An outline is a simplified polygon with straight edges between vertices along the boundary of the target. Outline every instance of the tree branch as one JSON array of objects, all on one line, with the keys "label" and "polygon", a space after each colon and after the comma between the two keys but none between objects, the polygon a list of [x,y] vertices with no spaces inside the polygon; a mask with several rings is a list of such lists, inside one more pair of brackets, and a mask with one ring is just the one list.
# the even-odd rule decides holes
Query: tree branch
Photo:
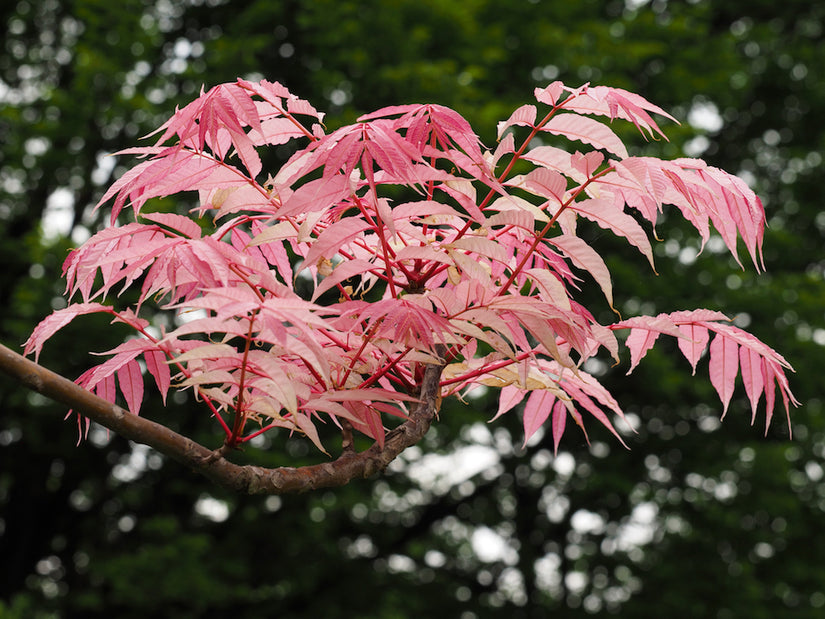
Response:
[{"label": "tree branch", "polygon": [[421,440],[428,430],[440,404],[439,384],[443,365],[426,365],[417,403],[407,420],[387,434],[383,447],[376,444],[361,453],[346,449],[337,459],[330,462],[296,468],[286,467],[271,469],[255,466],[234,464],[212,450],[151,420],[134,415],[86,390],[75,383],[29,360],[0,344],[0,371],[18,380],[26,387],[61,403],[129,440],[145,444],[200,473],[219,485],[234,492],[253,494],[283,494],[344,485],[355,478],[366,478],[382,471],[405,449]]}]

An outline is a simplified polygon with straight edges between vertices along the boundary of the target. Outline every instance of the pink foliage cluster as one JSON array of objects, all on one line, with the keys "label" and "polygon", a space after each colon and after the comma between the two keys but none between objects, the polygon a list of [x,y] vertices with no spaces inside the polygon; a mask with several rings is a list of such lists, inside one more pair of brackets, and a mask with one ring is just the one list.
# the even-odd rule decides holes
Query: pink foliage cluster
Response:
[{"label": "pink foliage cluster", "polygon": [[[426,364],[445,363],[440,383],[443,397],[480,385],[500,388],[499,416],[524,401],[525,441],[548,420],[556,448],[569,418],[584,429],[584,414],[594,417],[618,436],[610,419],[623,413],[614,398],[582,365],[602,350],[618,361],[617,330],[627,330],[633,368],[661,334],[673,336],[693,368],[708,349],[710,378],[726,409],[739,373],[754,411],[764,393],[769,424],[777,388],[786,408],[794,402],[784,371],[790,367],[780,355],[717,312],[698,310],[601,324],[574,298],[580,273],[590,274],[613,307],[612,279],[603,258],[576,233],[582,217],[626,240],[654,265],[650,237],[641,221],[653,226],[664,204],[675,206],[707,242],[713,226],[736,258],[738,237],[759,269],[765,216],[760,201],[742,181],[697,159],[664,160],[631,156],[608,120],[628,120],[646,137],[664,136],[651,115],[670,116],[638,95],[620,89],[588,86],[572,89],[557,81],[534,93],[539,105],[524,105],[498,126],[498,147],[488,152],[464,117],[440,105],[406,105],[382,109],[328,134],[316,109],[278,83],[238,81],[213,88],[176,113],[158,131],[155,145],[123,151],[144,157],[108,190],[100,204],[113,199],[111,224],[70,254],[64,265],[68,295],[81,299],[42,321],[26,344],[26,352],[38,354],[48,337],[79,315],[103,311],[135,329],[137,336],[105,354],[110,358],[80,376],[79,383],[114,403],[118,386],[131,412],[139,413],[146,371],[165,398],[170,386],[192,390],[205,402],[233,446],[275,426],[299,431],[322,448],[316,425],[321,421],[346,424],[381,443],[387,414],[404,418]],[[191,217],[148,210],[149,200],[188,191],[198,192]],[[275,174],[264,174],[259,149],[296,140],[304,143]],[[112,289],[140,288],[136,306],[120,312],[102,303]],[[149,326],[158,309],[142,309],[150,297],[182,318],[171,331]],[[133,222],[115,225],[124,208],[132,208]],[[559,148],[564,139],[581,143],[584,152]]]}]

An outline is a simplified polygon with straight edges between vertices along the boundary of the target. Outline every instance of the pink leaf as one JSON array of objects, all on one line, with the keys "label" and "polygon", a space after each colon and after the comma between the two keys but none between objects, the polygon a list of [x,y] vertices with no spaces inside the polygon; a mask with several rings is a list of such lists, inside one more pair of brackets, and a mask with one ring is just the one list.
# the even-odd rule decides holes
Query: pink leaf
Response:
[{"label": "pink leaf", "polygon": [[507,385],[500,389],[498,409],[496,415],[490,420],[492,421],[496,419],[513,408],[522,401],[527,393],[527,391],[522,389],[515,385]]},{"label": "pink leaf", "polygon": [[549,169],[557,171],[571,178],[577,182],[582,183],[586,180],[586,176],[574,168],[571,163],[571,155],[566,150],[551,146],[539,146],[522,155],[522,158]]},{"label": "pink leaf", "polygon": [[504,155],[514,153],[515,151],[515,140],[513,134],[509,133],[500,141],[493,154],[493,158],[490,166],[494,169],[497,167],[499,161]]},{"label": "pink leaf", "polygon": [[307,101],[294,96],[292,96],[287,99],[287,111],[292,114],[310,115],[320,120],[323,116]]},{"label": "pink leaf", "polygon": [[696,309],[694,310],[686,310],[673,312],[666,315],[675,323],[681,323],[707,321],[722,321],[727,323],[732,322],[730,318],[722,312],[706,309]]},{"label": "pink leaf", "polygon": [[331,224],[312,241],[309,249],[305,255],[303,262],[296,268],[296,272],[300,272],[304,268],[314,265],[319,259],[324,258],[330,259],[338,252],[340,248],[363,234],[363,232],[371,227],[369,222],[359,217],[347,217]]},{"label": "pink leaf", "polygon": [[679,330],[683,333],[685,337],[678,340],[678,347],[690,363],[692,368],[692,374],[695,375],[697,363],[705,351],[709,340],[709,334],[708,329],[704,326],[691,323],[679,326]]},{"label": "pink leaf", "polygon": [[300,431],[306,435],[321,452],[328,453],[324,448],[321,442],[317,429],[308,416],[299,412],[292,415],[290,419]]},{"label": "pink leaf", "polygon": [[191,218],[172,213],[150,213],[141,215],[146,219],[161,224],[181,233],[185,237],[193,239],[200,238],[202,231],[200,226],[194,221]]},{"label": "pink leaf", "polygon": [[[417,295],[408,295],[402,299],[387,299],[366,305],[358,315],[359,323],[366,321],[374,330],[375,336],[387,338],[398,344],[415,349],[432,351],[434,344],[449,341],[450,324],[444,317],[433,311],[429,300],[421,299],[419,306]],[[429,309],[423,305],[430,305]]]},{"label": "pink leaf", "polygon": [[552,419],[552,430],[554,446],[554,454],[558,455],[558,447],[565,430],[566,421],[568,413],[565,403],[561,401],[557,401],[553,406]]},{"label": "pink leaf", "polygon": [[121,184],[119,180],[104,196],[98,205],[106,201],[116,188],[118,196],[115,201],[111,217],[112,224],[128,199],[136,214],[149,198],[171,195],[183,191],[196,189],[199,182],[209,177],[221,164],[210,157],[177,146],[169,149],[160,156],[137,165],[128,173],[128,182]]},{"label": "pink leaf", "polygon": [[[282,242],[260,242],[260,236],[272,228],[266,228],[258,222],[253,222],[252,229],[255,238],[252,242],[253,245],[259,246],[261,253],[268,262],[280,276],[287,286],[292,287],[293,278],[292,275],[292,267],[285,247]],[[283,223],[292,230],[291,234],[294,234],[294,230],[288,221]]]},{"label": "pink leaf", "polygon": [[652,104],[640,96],[622,89],[603,86],[583,88],[579,95],[564,103],[563,108],[581,113],[604,115],[612,119],[620,118],[631,121],[643,134],[645,129],[653,138],[655,134],[666,137],[647,112],[656,113],[676,122],[676,120],[659,107]]},{"label": "pink leaf", "polygon": [[364,413],[363,420],[365,423],[368,430],[367,434],[375,439],[379,446],[379,447],[383,447],[385,439],[385,430],[379,414],[369,407],[366,407]]},{"label": "pink leaf", "polygon": [[455,240],[441,247],[467,251],[472,259],[478,262],[481,256],[504,264],[509,263],[511,257],[501,243],[495,240],[475,235],[471,236],[465,236]]},{"label": "pink leaf", "polygon": [[554,402],[556,398],[550,391],[539,389],[533,391],[529,396],[525,405],[523,423],[525,435],[523,446],[525,446],[529,440],[547,419],[552,411]]},{"label": "pink leaf", "polygon": [[[519,209],[512,209],[508,210],[502,210],[487,218],[487,225],[491,227],[498,226],[515,226],[533,232],[535,224],[535,220],[527,211]],[[503,204],[498,205],[503,207]]]},{"label": "pink leaf", "polygon": [[127,363],[117,372],[118,382],[126,400],[129,411],[135,415],[139,414],[144,391],[144,386],[140,368],[136,360],[132,360]]},{"label": "pink leaf", "polygon": [[534,89],[534,97],[540,102],[551,106],[556,104],[565,87],[561,81],[555,81],[544,88],[538,88]]},{"label": "pink leaf", "polygon": [[751,423],[754,423],[759,399],[764,388],[763,365],[765,362],[757,353],[743,346],[739,349],[741,373],[746,393],[751,405],[752,413],[752,418]]},{"label": "pink leaf", "polygon": [[547,198],[552,198],[558,204],[562,204],[567,187],[567,181],[560,173],[542,167],[533,170],[525,176],[523,184],[524,188],[537,195]]},{"label": "pink leaf", "polygon": [[773,364],[787,369],[791,369],[790,364],[781,355],[754,336],[735,326],[730,324],[730,320],[726,318],[724,322],[719,323],[715,322],[706,322],[705,325],[712,330],[734,341],[738,344],[749,348],[768,360]]},{"label": "pink leaf", "polygon": [[362,115],[357,118],[357,122],[362,122],[401,114],[405,114],[419,110],[422,106],[419,104],[407,104],[403,105],[388,106],[367,114]]},{"label": "pink leaf", "polygon": [[253,143],[257,146],[266,144],[271,145],[278,145],[283,144],[294,138],[301,137],[305,137],[305,131],[290,118],[279,117],[264,120],[262,121],[260,130],[256,130],[250,131],[249,136]]},{"label": "pink leaf", "polygon": [[612,283],[610,273],[603,259],[591,246],[579,237],[568,234],[563,234],[558,236],[550,238],[549,242],[561,250],[568,259],[576,266],[589,272],[600,287],[611,308],[613,308],[613,302]]},{"label": "pink leaf", "polygon": [[362,275],[374,268],[373,264],[364,260],[358,259],[343,261],[335,266],[331,274],[323,278],[313,292],[312,301],[316,301],[324,292],[346,280],[355,276]]},{"label": "pink leaf", "polygon": [[116,403],[116,383],[115,374],[113,373],[102,378],[94,384],[94,392],[100,397],[112,403]]},{"label": "pink leaf", "polygon": [[[624,418],[623,412],[616,401],[604,387],[594,378],[587,374],[582,373],[578,375],[566,374],[562,380],[560,385],[576,404],[588,411],[593,416],[618,439],[623,446],[627,446],[610,421],[600,405],[610,410],[620,417]],[[595,397],[596,402],[592,401]]]},{"label": "pink leaf", "polygon": [[571,165],[580,172],[589,178],[593,176],[604,160],[604,154],[598,151],[593,151],[583,154],[578,151],[571,156]]},{"label": "pink leaf", "polygon": [[769,368],[768,364],[763,363],[762,367],[764,390],[766,405],[766,434],[772,419],[775,403],[775,391],[774,372]]},{"label": "pink leaf", "polygon": [[[448,154],[457,165],[477,178],[481,176],[496,185],[495,179],[486,173],[487,166],[482,154],[479,140],[468,121],[455,111],[444,106],[431,104],[420,106],[416,109],[410,111],[398,121],[399,127],[407,127],[406,139],[421,151],[434,140],[443,153]],[[457,146],[462,152],[456,152],[452,147]],[[466,155],[466,160],[462,155]]]},{"label": "pink leaf", "polygon": [[498,139],[501,139],[503,134],[507,128],[515,125],[535,127],[536,117],[536,106],[527,104],[529,105],[523,105],[516,109],[507,120],[498,123],[497,132]]},{"label": "pink leaf", "polygon": [[633,245],[639,249],[648,260],[652,267],[654,266],[652,250],[648,236],[635,219],[621,211],[614,205],[603,199],[594,198],[571,204],[570,208],[578,213],[595,222],[601,227],[627,239]]},{"label": "pink leaf", "polygon": [[236,348],[227,344],[221,343],[195,342],[195,346],[189,350],[175,357],[174,361],[177,363],[187,363],[194,360],[203,360],[208,359],[210,360],[228,358],[236,358],[239,354]]},{"label": "pink leaf", "polygon": [[166,356],[163,352],[156,350],[148,350],[144,352],[144,358],[149,372],[153,377],[160,392],[165,405],[168,391],[171,383],[171,379],[169,367],[166,362]]},{"label": "pink leaf", "polygon": [[606,125],[590,118],[568,113],[562,113],[554,116],[542,127],[543,131],[564,136],[570,139],[580,141],[600,149],[604,149],[623,159],[629,156],[626,148],[617,135]]},{"label": "pink leaf", "polygon": [[[410,402],[418,402],[416,397],[394,391],[390,391],[378,388],[354,388],[343,390],[331,390],[326,392],[322,397],[332,400],[341,402],[346,401],[384,401],[392,403],[396,403],[405,401]],[[393,414],[399,415],[398,409],[394,409]]]},{"label": "pink leaf", "polygon": [[626,344],[631,352],[631,365],[627,373],[629,375],[651,348],[652,348],[659,336],[659,332],[653,330],[637,329],[633,329],[627,339]]},{"label": "pink leaf", "polygon": [[284,218],[309,212],[313,212],[328,208],[349,195],[350,191],[348,178],[341,173],[330,177],[312,180],[304,184],[291,195],[283,204],[277,213],[280,218]]},{"label": "pink leaf", "polygon": [[112,308],[98,303],[77,303],[56,311],[42,321],[37,325],[24,345],[24,354],[28,355],[34,352],[36,362],[45,342],[59,330],[68,324],[78,316],[98,312],[113,313]]},{"label": "pink leaf", "polygon": [[723,417],[727,410],[734,388],[739,365],[738,346],[736,342],[717,333],[710,345],[710,360],[709,364],[710,378],[712,384],[716,390],[723,404]]}]

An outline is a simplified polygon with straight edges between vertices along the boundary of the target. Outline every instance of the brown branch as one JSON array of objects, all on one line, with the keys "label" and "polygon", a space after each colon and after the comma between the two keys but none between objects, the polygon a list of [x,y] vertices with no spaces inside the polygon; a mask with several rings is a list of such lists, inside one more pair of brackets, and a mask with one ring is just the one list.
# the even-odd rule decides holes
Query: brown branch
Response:
[{"label": "brown branch", "polygon": [[387,435],[383,448],[376,444],[361,453],[346,448],[337,459],[329,462],[296,468],[286,467],[271,469],[249,465],[238,465],[228,461],[222,455],[158,423],[135,415],[97,396],[64,377],[53,372],[0,345],[0,371],[19,381],[25,386],[67,406],[127,439],[144,444],[202,474],[219,485],[234,492],[253,494],[283,494],[344,485],[353,479],[369,477],[384,470],[403,450],[421,440],[431,425],[439,404],[439,383],[443,365],[427,365],[420,389],[419,403],[413,408],[408,419]]}]

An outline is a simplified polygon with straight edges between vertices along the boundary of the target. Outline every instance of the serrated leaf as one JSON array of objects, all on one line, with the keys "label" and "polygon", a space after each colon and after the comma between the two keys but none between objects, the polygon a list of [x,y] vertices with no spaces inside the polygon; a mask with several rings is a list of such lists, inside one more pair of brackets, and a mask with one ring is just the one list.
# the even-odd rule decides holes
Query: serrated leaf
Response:
[{"label": "serrated leaf", "polygon": [[723,404],[723,417],[727,411],[734,388],[739,365],[738,345],[733,341],[717,334],[710,344],[710,358],[709,365],[710,379]]},{"label": "serrated leaf", "polygon": [[523,187],[540,196],[547,198],[551,198],[558,204],[564,203],[567,186],[567,180],[558,172],[542,167],[533,170],[526,175],[523,182]]},{"label": "serrated leaf", "polygon": [[169,367],[166,363],[167,358],[165,354],[157,350],[146,350],[144,353],[144,358],[148,371],[153,377],[160,393],[161,393],[163,403],[166,404],[166,399],[169,388],[171,384],[171,375]]},{"label": "serrated leaf", "polygon": [[28,355],[34,352],[36,362],[45,342],[59,330],[70,323],[76,317],[87,314],[101,312],[112,313],[113,311],[110,307],[97,303],[76,303],[65,308],[54,312],[37,325],[24,345],[24,354]]},{"label": "serrated leaf", "polygon": [[534,88],[534,97],[540,102],[549,105],[555,105],[565,88],[561,81],[555,81],[543,88]]},{"label": "serrated leaf", "polygon": [[118,382],[121,390],[126,400],[129,411],[135,415],[139,415],[141,404],[143,399],[144,387],[141,371],[137,361],[132,360],[119,369],[117,373]]},{"label": "serrated leaf", "polygon": [[233,375],[226,371],[217,369],[208,371],[195,373],[185,379],[177,385],[182,388],[212,384],[221,384],[225,385],[236,384],[237,380]]},{"label": "serrated leaf", "polygon": [[339,220],[330,225],[311,243],[302,263],[296,269],[297,273],[307,266],[315,264],[321,258],[331,259],[343,245],[362,235],[364,231],[371,228],[370,223],[360,218],[351,217]]},{"label": "serrated leaf", "polygon": [[579,237],[568,234],[562,234],[549,239],[549,242],[559,249],[575,266],[589,272],[601,289],[607,300],[613,310],[613,298],[612,283],[610,273],[603,259],[589,244]]},{"label": "serrated leaf", "polygon": [[677,341],[679,348],[690,363],[692,368],[692,374],[695,375],[697,363],[706,350],[710,338],[708,330],[704,325],[692,324],[681,325],[677,328],[686,336]]},{"label": "serrated leaf", "polygon": [[298,125],[290,118],[279,117],[277,118],[272,118],[261,121],[261,126],[259,130],[253,130],[249,132],[250,139],[254,145],[258,146],[266,144],[271,145],[278,145],[283,144],[292,139],[306,136],[305,130]]},{"label": "serrated leaf", "polygon": [[554,447],[554,455],[558,455],[558,449],[560,441],[564,433],[565,429],[568,412],[566,403],[562,401],[558,401],[553,405],[552,418],[552,431]]},{"label": "serrated leaf", "polygon": [[522,401],[527,393],[527,391],[515,385],[506,385],[500,389],[498,408],[496,413],[490,421],[493,421],[497,419],[502,415],[512,409]]},{"label": "serrated leaf", "polygon": [[195,360],[214,359],[231,358],[238,357],[240,354],[236,348],[227,344],[217,343],[199,345],[177,356],[173,359],[166,362],[167,364],[176,363],[187,363]]},{"label": "serrated leaf", "polygon": [[552,411],[554,403],[556,399],[554,395],[548,391],[544,390],[536,390],[531,393],[527,399],[524,409],[523,425],[525,435],[523,446],[524,448],[529,440],[547,419]]},{"label": "serrated leaf", "polygon": [[499,122],[497,128],[497,137],[500,141],[504,132],[510,127],[516,125],[525,126],[535,126],[536,118],[536,109],[535,105],[525,104],[516,109],[506,121]]},{"label": "serrated leaf", "polygon": [[626,148],[618,136],[606,125],[590,118],[568,113],[561,113],[554,116],[542,127],[543,131],[559,135],[588,144],[600,149],[604,149],[623,159],[629,156]]},{"label": "serrated leaf", "polygon": [[629,375],[655,343],[660,335],[658,331],[643,329],[633,329],[625,342],[631,353],[631,364],[627,374]]},{"label": "serrated leaf", "polygon": [[142,218],[150,220],[163,225],[182,233],[186,238],[196,239],[200,238],[202,233],[201,227],[194,221],[191,218],[172,213],[143,213]]},{"label": "serrated leaf", "polygon": [[294,423],[296,427],[308,437],[319,450],[326,454],[328,454],[321,442],[317,429],[308,416],[299,412],[292,415],[289,419]]},{"label": "serrated leaf", "polygon": [[605,200],[599,199],[588,199],[583,201],[571,204],[569,208],[593,221],[603,228],[625,238],[647,258],[651,267],[655,269],[652,250],[648,236],[638,223],[630,216],[621,211],[614,205]]},{"label": "serrated leaf", "polygon": [[271,378],[265,378],[254,381],[255,388],[272,397],[291,413],[295,414],[298,410],[298,403],[296,394],[291,382],[284,371],[274,373],[270,367],[270,372]]},{"label": "serrated leaf", "polygon": [[763,367],[764,361],[757,353],[743,346],[739,348],[741,373],[747,396],[751,405],[752,415],[751,424],[755,421],[758,404],[760,398],[764,387]]},{"label": "serrated leaf", "polygon": [[357,276],[362,275],[375,268],[373,264],[364,260],[356,259],[344,261],[335,266],[332,273],[323,278],[313,292],[311,301],[315,302],[325,292],[340,283],[350,278]]}]

